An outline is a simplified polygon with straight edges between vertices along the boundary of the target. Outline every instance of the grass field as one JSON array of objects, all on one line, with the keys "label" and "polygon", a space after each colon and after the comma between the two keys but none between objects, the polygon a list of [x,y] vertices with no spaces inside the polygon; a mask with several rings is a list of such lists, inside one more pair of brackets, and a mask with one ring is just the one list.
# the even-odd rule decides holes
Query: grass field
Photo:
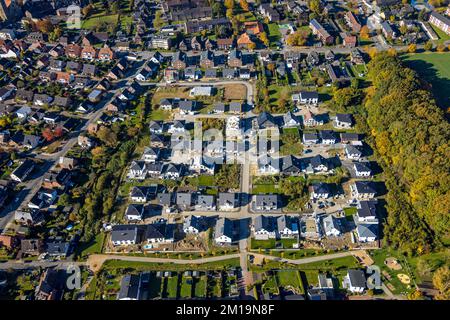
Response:
[{"label": "grass field", "polygon": [[300,292],[298,293],[304,293],[304,290],[302,285],[300,281],[299,280],[299,275],[297,270],[281,270],[283,271],[278,271],[277,274],[278,284],[283,287],[287,288],[291,287],[295,290]]},{"label": "grass field", "polygon": [[95,29],[98,25],[102,24],[106,24],[116,26],[118,22],[118,14],[114,14],[112,15],[103,15],[93,16],[83,21],[82,26],[83,29]]},{"label": "grass field", "polygon": [[403,58],[407,66],[415,70],[420,76],[422,78],[431,84],[433,93],[439,106],[444,109],[450,107],[450,53],[426,53],[405,54]]},{"label": "grass field", "polygon": [[198,297],[205,297],[206,295],[206,276],[202,276],[201,278],[196,278],[195,281],[195,296]]},{"label": "grass field", "polygon": [[442,43],[443,43],[449,40],[450,40],[450,36],[448,35],[440,29],[430,23],[429,25],[431,26],[434,31],[438,36],[440,38],[435,42],[439,44]]},{"label": "grass field", "polygon": [[252,188],[252,193],[255,194],[274,194],[279,193],[279,190],[277,185],[271,184],[260,184],[256,185],[253,185]]},{"label": "grass field", "polygon": [[86,258],[89,254],[101,253],[103,246],[103,245],[105,238],[105,234],[101,233],[99,233],[91,242],[87,243],[83,243],[78,246],[76,255],[82,258],[82,259]]},{"label": "grass field", "polygon": [[270,43],[270,47],[276,47],[278,42],[282,41],[281,40],[281,34],[279,30],[279,27],[277,23],[269,23],[268,25],[267,23],[268,36]]},{"label": "grass field", "polygon": [[191,298],[192,289],[192,285],[193,279],[190,277],[184,277],[181,284],[180,297],[183,298]]},{"label": "grass field", "polygon": [[170,298],[175,298],[177,297],[178,281],[178,276],[174,276],[167,279],[167,296]]}]

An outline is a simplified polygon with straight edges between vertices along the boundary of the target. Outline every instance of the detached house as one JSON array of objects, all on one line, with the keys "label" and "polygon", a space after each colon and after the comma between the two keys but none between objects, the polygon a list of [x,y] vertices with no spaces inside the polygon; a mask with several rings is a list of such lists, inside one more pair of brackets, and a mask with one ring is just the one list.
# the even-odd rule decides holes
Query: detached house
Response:
[{"label": "detached house", "polygon": [[218,195],[217,206],[218,210],[224,211],[228,211],[233,210],[239,207],[239,195],[236,193],[219,193]]},{"label": "detached house", "polygon": [[352,127],[353,125],[353,118],[351,114],[342,114],[338,113],[337,115],[336,113],[336,118],[333,124],[335,128],[344,129],[348,129]]},{"label": "detached house", "polygon": [[261,211],[265,212],[270,211],[275,211],[279,209],[279,200],[278,195],[269,194],[267,195],[254,195],[253,198],[253,206],[255,211]]},{"label": "detached house", "polygon": [[123,246],[134,245],[140,243],[141,239],[142,233],[140,229],[137,225],[116,225],[112,227],[111,236],[111,241],[114,246]]},{"label": "detached house", "polygon": [[99,50],[98,55],[98,60],[103,61],[110,61],[114,59],[114,52],[107,46],[105,46]]},{"label": "detached house", "polygon": [[226,218],[221,218],[216,221],[214,239],[217,245],[218,244],[231,244],[233,241],[233,222],[230,220]]},{"label": "detached house", "polygon": [[70,44],[66,46],[65,51],[66,56],[70,58],[78,58],[81,56],[81,52],[82,50],[80,46],[76,44]]},{"label": "detached house", "polygon": [[368,181],[356,181],[355,183],[350,186],[352,194],[352,197],[359,199],[371,199],[375,198],[376,194],[376,191],[373,183]]},{"label": "detached house", "polygon": [[364,271],[360,270],[357,270],[351,269],[349,270],[348,270],[347,274],[344,278],[343,283],[343,287],[348,289],[350,292],[355,293],[363,293],[366,288],[367,288],[367,284],[366,277]]},{"label": "detached house", "polygon": [[129,221],[138,221],[142,220],[144,213],[144,205],[140,204],[129,204],[125,212],[125,218]]}]

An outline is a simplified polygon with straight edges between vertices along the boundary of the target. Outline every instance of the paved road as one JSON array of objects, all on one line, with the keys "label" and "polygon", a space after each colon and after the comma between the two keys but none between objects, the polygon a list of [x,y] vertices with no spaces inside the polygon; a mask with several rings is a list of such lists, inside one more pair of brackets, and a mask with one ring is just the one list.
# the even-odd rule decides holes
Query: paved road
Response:
[{"label": "paved road", "polygon": [[323,261],[327,260],[331,260],[345,257],[353,255],[353,251],[345,251],[347,252],[343,252],[337,253],[324,255],[312,257],[303,258],[299,259],[291,259],[281,258],[273,256],[256,253],[250,253],[256,257],[258,256],[262,258],[293,264],[298,265],[306,264]]},{"label": "paved road", "polygon": [[60,269],[66,268],[70,265],[75,265],[82,266],[86,265],[86,262],[61,261],[32,261],[27,263],[15,260],[11,260],[11,261],[0,263],[0,270],[16,269],[19,270],[38,268],[47,268],[54,267]]}]

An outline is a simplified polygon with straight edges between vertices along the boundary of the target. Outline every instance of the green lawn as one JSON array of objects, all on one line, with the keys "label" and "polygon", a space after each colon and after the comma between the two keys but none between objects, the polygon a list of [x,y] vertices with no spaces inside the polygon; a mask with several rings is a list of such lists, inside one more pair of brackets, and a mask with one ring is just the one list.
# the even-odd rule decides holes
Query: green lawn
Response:
[{"label": "green lawn", "polygon": [[450,53],[425,52],[423,53],[407,54],[402,56],[407,66],[413,69],[425,80],[432,85],[432,91],[436,99],[439,106],[444,109],[450,107]]},{"label": "green lawn", "polygon": [[450,35],[448,35],[440,29],[430,23],[431,24],[429,24],[438,36],[439,38],[440,39],[435,42],[439,43],[443,43],[449,40],[450,40]]},{"label": "green lawn", "polygon": [[111,269],[122,268],[133,268],[139,271],[147,271],[151,270],[156,271],[165,271],[169,270],[173,271],[196,270],[221,270],[239,266],[240,264],[238,258],[233,258],[215,262],[211,262],[199,264],[190,263],[190,264],[159,263],[143,262],[132,261],[112,260],[108,260],[103,264],[103,268],[107,270]]},{"label": "green lawn", "polygon": [[178,276],[174,276],[167,279],[167,296],[170,298],[175,298],[177,297],[178,281]]},{"label": "green lawn", "polygon": [[181,284],[180,297],[183,298],[191,298],[192,290],[192,281],[193,281],[192,277],[183,277],[182,283]]},{"label": "green lawn", "polygon": [[83,21],[82,26],[83,29],[94,29],[99,25],[104,23],[110,25],[116,26],[118,22],[118,14],[114,14],[112,15],[101,15],[93,16]]},{"label": "green lawn", "polygon": [[276,47],[278,42],[282,41],[281,40],[281,34],[279,30],[279,27],[277,23],[269,23],[268,25],[267,23],[268,36],[270,43],[270,47]]},{"label": "green lawn", "polygon": [[81,257],[79,258],[84,259],[88,257],[88,255],[92,254],[101,253],[102,251],[103,245],[105,238],[106,235],[103,233],[99,233],[91,242],[87,243],[82,243],[77,247],[76,256]]},{"label": "green lawn", "polygon": [[195,297],[205,297],[206,295],[206,280],[207,282],[206,276],[201,276],[203,277],[197,278],[195,280]]},{"label": "green lawn", "polygon": [[281,145],[280,152],[282,156],[287,155],[301,155],[303,151],[303,145],[301,142],[300,136],[298,128],[286,128],[285,130],[284,128],[280,138],[281,142]]},{"label": "green lawn", "polygon": [[344,208],[344,210],[345,216],[348,221],[353,221],[353,215],[357,213],[357,208],[355,207],[347,207],[349,208]]},{"label": "green lawn", "polygon": [[274,193],[272,194],[279,193],[279,191],[278,186],[273,184],[260,184],[256,185],[253,185],[252,188],[252,193],[255,194],[269,194]]},{"label": "green lawn", "polygon": [[214,186],[215,184],[215,180],[214,176],[210,175],[201,175],[199,176],[198,177],[198,184],[201,186]]},{"label": "green lawn", "polygon": [[159,121],[162,120],[168,120],[170,117],[172,112],[159,109],[155,109],[157,110],[152,110],[150,116],[151,120]]},{"label": "green lawn", "polygon": [[299,293],[304,293],[304,290],[302,285],[299,279],[299,275],[297,270],[281,270],[277,272],[277,274],[278,284],[281,286],[286,288],[290,286],[299,291]]},{"label": "green lawn", "polygon": [[276,239],[261,240],[258,240],[252,239],[251,242],[251,249],[271,249],[275,248]]}]

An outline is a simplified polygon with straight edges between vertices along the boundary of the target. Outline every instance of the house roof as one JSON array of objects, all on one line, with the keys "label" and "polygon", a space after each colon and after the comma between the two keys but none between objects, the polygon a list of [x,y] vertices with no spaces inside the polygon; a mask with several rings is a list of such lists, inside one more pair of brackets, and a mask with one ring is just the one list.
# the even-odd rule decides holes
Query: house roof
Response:
[{"label": "house roof", "polygon": [[216,221],[215,232],[215,237],[217,238],[222,236],[226,236],[230,238],[233,238],[233,225],[232,221],[226,218],[221,218]]},{"label": "house roof", "polygon": [[137,225],[116,225],[112,227],[111,237],[111,241],[113,242],[126,241],[133,241],[137,242],[139,230]]},{"label": "house roof", "polygon": [[234,206],[236,202],[236,193],[223,193],[223,192],[218,194],[218,204],[219,206],[228,205],[232,205]]},{"label": "house roof", "polygon": [[376,193],[376,191],[373,184],[369,181],[356,181],[355,184],[356,189],[358,193]]},{"label": "house roof", "polygon": [[374,201],[360,201],[359,204],[357,211],[358,216],[361,217],[376,217],[376,206]]},{"label": "house roof", "polygon": [[365,271],[359,270],[350,269],[349,271],[348,269],[348,276],[350,283],[353,287],[366,287],[366,278],[364,272]]},{"label": "house roof", "polygon": [[120,290],[118,295],[118,299],[134,299],[138,300],[139,298],[140,279],[140,275],[129,274],[124,276],[121,281]]},{"label": "house roof", "polygon": [[348,123],[352,124],[353,122],[353,118],[351,114],[343,114],[340,113],[336,114],[336,120],[340,122]]}]

